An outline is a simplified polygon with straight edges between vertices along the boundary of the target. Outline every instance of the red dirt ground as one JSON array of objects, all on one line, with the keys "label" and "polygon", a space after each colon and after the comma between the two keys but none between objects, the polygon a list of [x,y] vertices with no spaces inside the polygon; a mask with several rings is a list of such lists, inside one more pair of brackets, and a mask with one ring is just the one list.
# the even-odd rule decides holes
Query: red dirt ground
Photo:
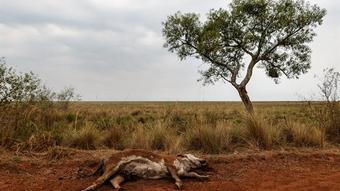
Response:
[{"label": "red dirt ground", "polygon": [[[216,190],[224,191],[253,190],[275,190],[286,191],[306,190],[310,191],[314,190],[321,191],[340,190],[340,150],[323,150],[317,151],[292,152],[282,151],[262,152],[250,154],[238,154],[211,156],[207,156],[208,161],[211,169],[206,173],[212,175],[209,180],[202,181],[191,179],[185,179],[183,190],[193,190],[197,191]],[[79,151],[73,150],[67,152],[67,157],[56,161],[49,160],[50,155],[35,155],[23,154],[17,155],[6,153],[0,153],[0,191],[78,191],[90,185],[97,177],[80,178],[77,173],[78,170],[81,165],[88,166],[88,169],[93,169],[98,158],[111,154],[115,151]],[[175,190],[175,186],[170,178],[165,180],[140,180],[126,183],[122,186],[128,190],[133,190],[140,191],[144,190],[153,191],[166,191]],[[114,189],[108,184],[99,189],[101,191],[107,191]]]}]

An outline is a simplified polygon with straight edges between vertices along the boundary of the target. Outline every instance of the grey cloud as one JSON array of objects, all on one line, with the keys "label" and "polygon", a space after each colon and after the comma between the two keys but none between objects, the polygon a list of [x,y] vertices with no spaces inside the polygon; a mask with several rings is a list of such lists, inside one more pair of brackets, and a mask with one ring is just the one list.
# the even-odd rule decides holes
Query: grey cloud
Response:
[{"label": "grey cloud", "polygon": [[[200,77],[197,71],[202,63],[194,59],[182,61],[162,47],[163,41],[161,34],[161,22],[165,20],[167,16],[177,11],[188,12],[197,12],[203,16],[212,8],[225,7],[228,3],[224,0],[204,0],[200,1],[190,0],[175,0],[171,1],[159,0],[39,0],[32,1],[5,0],[0,0],[0,56],[6,56],[9,64],[17,66],[19,70],[36,72],[52,88],[59,89],[67,85],[71,85],[77,88],[85,99],[92,100],[98,99],[103,100],[239,100],[237,93],[227,84],[219,83],[214,86],[204,87],[195,81]],[[320,2],[313,0],[312,3],[318,3],[329,10],[324,25],[320,27],[317,38],[312,44],[313,52],[313,69],[299,80],[282,80],[282,84],[276,85],[270,80],[266,78],[261,70],[256,70],[254,78],[249,87],[249,92],[254,100],[290,100],[297,99],[296,93],[305,94],[315,89],[315,80],[312,76],[327,66],[338,66],[340,28],[337,23],[340,18],[339,11],[340,7],[339,2],[330,0]]]}]

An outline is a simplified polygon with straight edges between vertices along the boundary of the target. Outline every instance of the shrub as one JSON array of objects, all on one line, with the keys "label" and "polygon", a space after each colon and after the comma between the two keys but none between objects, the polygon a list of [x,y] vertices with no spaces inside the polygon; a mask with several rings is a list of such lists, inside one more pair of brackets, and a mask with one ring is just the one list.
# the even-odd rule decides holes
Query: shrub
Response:
[{"label": "shrub", "polygon": [[41,92],[45,90],[44,89],[39,78],[31,72],[22,74],[17,72],[14,68],[7,66],[4,58],[0,58],[0,106],[9,104],[13,102],[32,101],[39,99],[42,94]]},{"label": "shrub", "polygon": [[318,77],[320,81],[319,80],[318,87],[320,92],[321,98],[322,103],[317,105],[313,105],[309,103],[307,108],[309,112],[309,117],[311,118],[321,131],[324,139],[326,136],[330,140],[334,142],[340,142],[340,105],[339,101],[340,97],[339,91],[340,77],[340,72],[336,72],[334,68],[325,68],[321,77]]}]

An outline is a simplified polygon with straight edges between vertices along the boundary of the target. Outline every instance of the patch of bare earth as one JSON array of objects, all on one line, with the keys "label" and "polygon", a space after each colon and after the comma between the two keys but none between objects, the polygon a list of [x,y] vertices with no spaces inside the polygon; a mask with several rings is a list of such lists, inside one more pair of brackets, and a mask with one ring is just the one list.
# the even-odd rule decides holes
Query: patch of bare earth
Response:
[{"label": "patch of bare earth", "polygon": [[[332,150],[309,151],[299,152],[272,151],[249,154],[238,154],[211,156],[207,156],[210,167],[210,171],[206,172],[212,176],[209,180],[202,181],[191,179],[185,179],[183,190],[193,190],[197,191],[214,190],[228,191],[239,190],[302,190],[315,190],[319,191],[340,190],[340,150],[336,149]],[[78,171],[80,166],[85,165],[90,169],[95,167],[97,159],[106,155],[111,155],[114,151],[103,150],[101,151],[83,151],[71,150],[57,160],[53,160],[54,156],[42,155],[22,154],[18,156],[8,153],[2,154],[0,158],[0,191],[78,191],[90,185],[97,177],[92,177],[80,178]],[[164,180],[140,180],[126,183],[122,186],[128,190],[136,190],[161,191],[176,190],[172,180],[166,179]],[[114,190],[108,183],[99,190],[104,191]]]}]

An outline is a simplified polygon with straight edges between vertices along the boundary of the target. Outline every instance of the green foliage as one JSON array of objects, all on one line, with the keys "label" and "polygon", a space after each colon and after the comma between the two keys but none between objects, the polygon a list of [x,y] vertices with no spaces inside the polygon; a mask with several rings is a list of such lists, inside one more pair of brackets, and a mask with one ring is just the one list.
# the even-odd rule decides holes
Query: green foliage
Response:
[{"label": "green foliage", "polygon": [[[183,14],[179,12],[171,16],[164,22],[163,35],[166,39],[165,47],[169,48],[169,51],[177,53],[180,58],[184,59],[190,56],[194,56],[209,64],[208,70],[202,72],[203,78],[206,82],[215,82],[216,80],[223,79],[236,84],[236,79],[239,75],[240,71],[246,67],[245,58],[245,54],[252,59],[247,68],[252,70],[255,64],[262,66],[270,77],[277,78],[284,74],[289,78],[296,78],[301,74],[306,72],[310,67],[310,57],[311,51],[308,45],[313,39],[315,35],[314,29],[317,25],[321,25],[322,20],[326,13],[325,9],[321,9],[316,5],[312,5],[300,0],[282,0],[278,1],[266,0],[233,0],[228,9],[211,10],[208,14],[207,20],[203,24],[199,19],[199,15],[192,13]],[[245,85],[249,80],[248,78],[244,83],[239,85]],[[246,72],[251,75],[251,71]]]},{"label": "green foliage", "polygon": [[76,100],[80,100],[80,96],[75,93],[75,89],[71,87],[64,88],[61,92],[54,92],[46,87],[42,84],[40,79],[32,72],[26,73],[19,73],[12,67],[7,66],[4,58],[0,58],[0,106],[6,105],[10,103],[46,102],[47,106],[53,105],[52,101],[57,101],[62,108],[66,109],[69,105],[70,101]]},{"label": "green foliage", "polygon": [[65,87],[64,89],[57,93],[54,93],[53,98],[54,100],[58,101],[58,102],[63,109],[67,109],[69,106],[70,101],[79,101],[80,99],[80,95],[75,93],[75,89],[72,87]]},{"label": "green foliage", "polygon": [[44,87],[42,87],[40,79],[32,73],[25,73],[23,74],[15,72],[14,68],[7,66],[4,58],[0,58],[0,106],[7,104],[11,102],[17,102],[26,101],[39,100],[44,98],[46,94],[44,94],[45,90]]},{"label": "green foliage", "polygon": [[61,136],[58,134],[59,128],[55,128],[58,126],[62,126],[68,122],[74,122],[76,125],[76,116],[64,116],[67,114],[59,112],[62,110],[67,110],[70,101],[74,99],[75,95],[73,88],[67,88],[59,93],[54,92],[42,85],[41,81],[37,76],[32,73],[23,73],[16,72],[14,68],[7,66],[3,57],[0,61],[0,145],[9,148],[16,147],[20,148],[29,147],[30,149],[39,151],[45,149],[49,146],[60,144],[61,140]]},{"label": "green foliage", "polygon": [[[315,35],[314,28],[322,24],[323,18],[326,14],[326,10],[320,8],[316,5],[311,5],[302,0],[233,0],[227,9],[211,10],[208,14],[205,22],[201,22],[198,14],[192,13],[187,13],[183,14],[179,12],[170,16],[163,24],[163,35],[166,40],[164,46],[171,52],[176,53],[182,59],[190,57],[195,57],[201,60],[208,65],[205,70],[200,71],[204,84],[214,83],[217,81],[222,80],[231,84],[236,88],[244,104],[246,109],[250,114],[254,113],[253,107],[246,90],[246,86],[251,79],[254,67],[258,66],[264,69],[267,75],[272,78],[278,84],[280,76],[284,75],[288,78],[297,78],[302,74],[307,72],[310,67],[311,59],[311,51],[309,44]],[[241,76],[243,70],[246,70],[244,77]]]}]

